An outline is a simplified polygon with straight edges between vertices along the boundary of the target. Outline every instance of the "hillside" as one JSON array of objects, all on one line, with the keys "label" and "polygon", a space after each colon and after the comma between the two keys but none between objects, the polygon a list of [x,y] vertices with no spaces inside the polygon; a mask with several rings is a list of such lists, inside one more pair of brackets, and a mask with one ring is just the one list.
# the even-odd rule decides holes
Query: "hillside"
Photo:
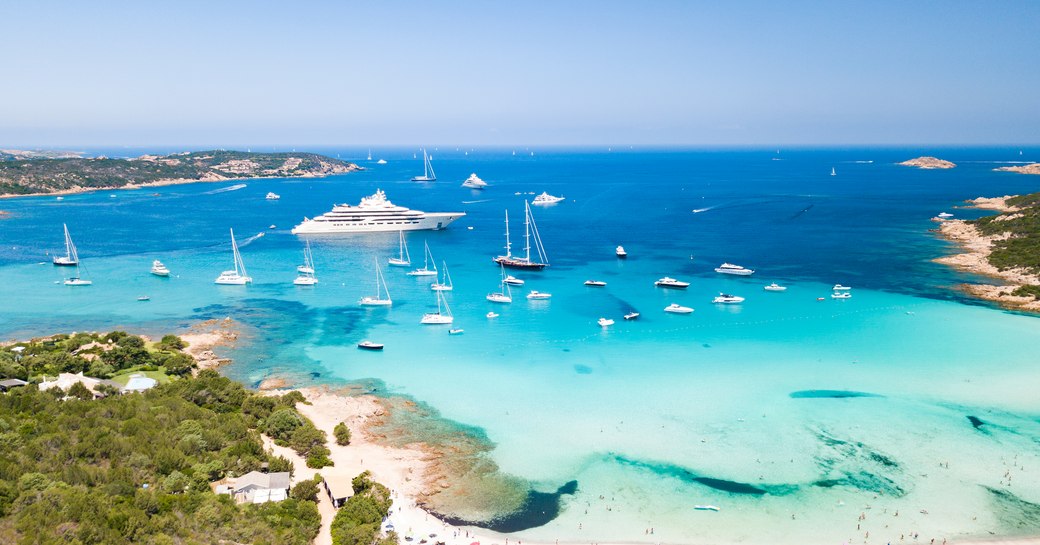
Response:
[{"label": "hillside", "polygon": [[[229,179],[267,177],[318,177],[355,171],[360,168],[355,164],[312,153],[256,153],[236,151],[213,150],[157,156],[147,155],[132,159],[90,158],[66,158],[0,159],[0,195],[21,195],[76,192],[97,189],[109,189],[199,181],[219,181]],[[9,154],[4,157],[16,157]]]}]

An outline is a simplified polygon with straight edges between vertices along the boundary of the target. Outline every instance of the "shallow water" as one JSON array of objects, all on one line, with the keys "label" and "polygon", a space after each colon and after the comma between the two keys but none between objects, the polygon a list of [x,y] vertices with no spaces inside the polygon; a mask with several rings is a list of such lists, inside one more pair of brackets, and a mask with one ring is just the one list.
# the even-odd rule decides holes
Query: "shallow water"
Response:
[{"label": "shallow water", "polygon": [[[1040,320],[973,302],[948,288],[971,278],[930,262],[952,248],[932,235],[930,217],[943,210],[972,218],[983,212],[954,209],[964,198],[1035,191],[1036,177],[994,172],[985,160],[1021,160],[1016,149],[950,149],[930,152],[961,165],[952,171],[921,171],[892,164],[922,154],[915,150],[849,150],[588,152],[560,150],[513,156],[506,150],[433,150],[440,181],[426,185],[406,181],[422,163],[403,150],[384,152],[390,163],[361,173],[322,179],[246,181],[245,189],[222,191],[236,182],[1,201],[13,215],[0,224],[0,332],[7,337],[76,329],[128,328],[159,332],[207,318],[231,316],[244,324],[252,341],[235,350],[227,374],[252,385],[275,373],[307,384],[375,379],[381,393],[407,396],[434,407],[450,426],[436,428],[441,437],[474,427],[491,447],[488,456],[512,481],[546,494],[577,480],[575,494],[561,494],[558,518],[515,534],[519,539],[702,542],[839,542],[850,538],[897,539],[913,530],[925,537],[1037,531],[1027,507],[1040,502],[1040,482],[1027,476],[1040,470],[1035,339],[1040,338]],[[414,264],[427,240],[438,263],[446,260],[456,289],[446,296],[463,336],[417,322],[436,303],[427,283],[384,266],[394,308],[362,310],[355,302],[374,290],[374,264],[396,253],[397,234],[312,238],[319,286],[292,286],[303,243],[287,229],[337,202],[354,202],[380,187],[399,204],[432,211],[465,211],[468,215],[444,231],[407,234]],[[498,288],[499,271],[489,261],[504,245],[502,213],[510,208],[514,249],[521,246],[523,199],[542,191],[568,197],[558,205],[533,210],[552,265],[544,272],[516,274],[528,280],[509,306],[487,303],[483,295]],[[68,223],[94,286],[67,288],[46,253],[61,247],[61,222]],[[214,286],[211,280],[231,263],[227,229],[234,228],[255,284],[246,288]],[[726,277],[711,271],[724,260],[757,269],[752,277]],[[684,291],[656,289],[652,281],[666,274],[693,283]],[[458,187],[473,170],[492,185],[482,193]],[[156,257],[171,267],[172,279],[151,278],[147,269]],[[383,353],[359,352],[353,344],[366,338],[387,344]],[[712,305],[719,291],[744,296],[741,306]],[[834,283],[853,286],[851,300],[829,298]],[[661,312],[672,301],[697,310],[686,316]],[[527,301],[530,288],[553,293],[550,301]],[[772,280],[790,287],[780,294],[761,289]],[[604,289],[582,286],[590,277],[608,282]],[[618,321],[606,330],[595,324],[601,315]],[[615,259],[615,245],[624,244],[630,259]],[[693,511],[695,504],[716,504],[722,511]],[[632,308],[642,313],[634,322],[619,319]],[[279,202],[262,199],[269,190],[283,195]],[[472,508],[485,501],[475,489]]]}]

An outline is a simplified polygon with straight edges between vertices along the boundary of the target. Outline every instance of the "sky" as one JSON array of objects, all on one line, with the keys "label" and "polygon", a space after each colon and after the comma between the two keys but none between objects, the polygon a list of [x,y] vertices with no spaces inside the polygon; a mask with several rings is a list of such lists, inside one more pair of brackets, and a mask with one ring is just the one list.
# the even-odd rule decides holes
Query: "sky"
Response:
[{"label": "sky", "polygon": [[274,2],[256,1],[96,2],[5,0],[0,13],[0,147],[198,145],[472,145],[779,146],[783,145],[1040,144],[1040,1],[860,1],[778,2],[614,1]]}]

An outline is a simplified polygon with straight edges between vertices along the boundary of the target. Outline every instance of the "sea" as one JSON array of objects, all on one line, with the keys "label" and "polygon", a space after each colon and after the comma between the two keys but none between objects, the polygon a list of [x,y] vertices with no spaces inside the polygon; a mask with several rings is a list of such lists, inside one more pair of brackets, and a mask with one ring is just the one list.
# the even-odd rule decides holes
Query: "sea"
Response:
[{"label": "sea", "polygon": [[[326,178],[255,179],[0,200],[0,310],[0,338],[13,339],[70,331],[122,329],[153,334],[182,331],[201,321],[231,317],[244,332],[223,373],[252,387],[275,376],[298,386],[350,385],[421,410],[422,418],[401,418],[400,441],[452,442],[462,435],[477,443],[480,473],[430,507],[449,521],[486,527],[518,541],[665,543],[872,543],[1040,533],[1040,319],[970,298],[956,289],[959,284],[986,280],[932,262],[958,249],[935,234],[938,212],[971,219],[989,213],[965,207],[965,199],[1040,191],[1040,178],[993,168],[1040,160],[1040,148],[843,148],[807,149],[457,148],[430,147],[436,182],[410,182],[422,169],[422,150],[352,148],[309,149],[359,163],[365,170]],[[461,335],[419,321],[438,306],[429,277],[412,277],[386,263],[399,252],[398,232],[300,238],[290,228],[341,203],[353,204],[380,189],[396,204],[432,212],[465,212],[445,230],[404,233],[414,267],[421,266],[427,244],[435,267],[449,271],[454,290],[443,295]],[[524,250],[524,203],[543,191],[566,199],[531,209],[550,264],[543,272],[507,271],[527,283],[511,289],[512,304],[489,303],[484,295],[500,290],[501,271],[491,260],[504,251],[507,210],[514,252]],[[70,270],[50,265],[51,256],[64,251],[63,223],[79,249],[86,288],[62,285]],[[253,284],[218,287],[216,275],[232,267],[231,228]],[[305,288],[292,284],[309,239],[319,285]],[[362,308],[357,301],[376,292],[376,267],[384,272],[393,307]],[[952,170],[921,170],[896,164],[924,154],[957,162]],[[739,277],[714,272],[723,261],[752,268],[754,275]],[[119,158],[173,149],[105,149],[92,152]],[[691,283],[685,290],[655,288],[654,281],[666,275]],[[490,184],[482,191],[460,187],[472,172]],[[720,292],[746,298],[740,305],[712,304]],[[170,279],[148,274],[155,258],[169,266]],[[362,339],[385,344],[382,353],[357,350]],[[672,302],[695,309],[690,315],[664,313]],[[835,283],[850,287],[848,299],[831,298]],[[527,300],[530,289],[553,294],[550,300]],[[788,288],[780,293],[762,289],[773,281]],[[629,258],[615,257],[622,244]]]}]

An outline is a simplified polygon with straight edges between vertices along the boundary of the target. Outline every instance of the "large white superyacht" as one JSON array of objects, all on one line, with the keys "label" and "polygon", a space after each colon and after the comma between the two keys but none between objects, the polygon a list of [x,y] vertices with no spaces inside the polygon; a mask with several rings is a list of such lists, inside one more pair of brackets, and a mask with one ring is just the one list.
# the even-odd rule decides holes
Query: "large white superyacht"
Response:
[{"label": "large white superyacht", "polygon": [[466,214],[461,212],[429,213],[396,205],[389,201],[382,190],[378,190],[375,194],[362,198],[358,205],[339,204],[334,206],[332,210],[314,218],[305,218],[302,223],[292,229],[292,234],[315,234],[358,233],[415,230],[440,230]]}]

